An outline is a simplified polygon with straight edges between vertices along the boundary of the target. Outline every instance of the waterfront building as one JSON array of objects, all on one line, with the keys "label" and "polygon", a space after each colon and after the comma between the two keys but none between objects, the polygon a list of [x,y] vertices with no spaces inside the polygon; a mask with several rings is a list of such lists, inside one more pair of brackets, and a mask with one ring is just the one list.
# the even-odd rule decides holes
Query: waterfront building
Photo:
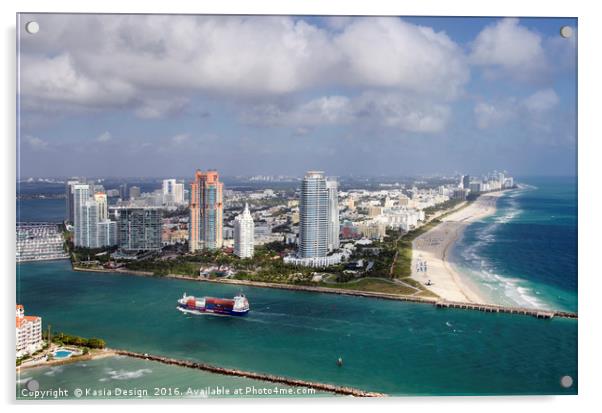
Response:
[{"label": "waterfront building", "polygon": [[132,186],[129,190],[129,198],[130,200],[134,200],[140,198],[141,194],[141,191],[140,187],[136,186]]},{"label": "waterfront building", "polygon": [[99,221],[104,221],[108,219],[108,211],[107,194],[104,192],[96,192],[94,195],[94,200],[97,202],[98,206],[98,217]]},{"label": "waterfront building", "polygon": [[328,190],[328,249],[330,252],[339,248],[339,234],[340,230],[338,196],[338,184],[336,180],[329,179],[325,182]]},{"label": "waterfront building", "polygon": [[74,223],[74,193],[73,191],[74,185],[82,183],[79,179],[75,179],[73,180],[68,180],[65,187],[66,207],[66,211],[65,220],[70,223]]},{"label": "waterfront building", "polygon": [[87,199],[80,207],[78,211],[80,215],[79,224],[81,227],[79,233],[78,243],[74,244],[79,247],[90,248],[97,248],[100,246],[98,242],[98,225],[99,221],[98,208],[98,203],[93,199]]},{"label": "waterfront building", "polygon": [[304,258],[325,257],[328,252],[328,230],[329,226],[328,219],[329,199],[328,190],[324,173],[319,171],[308,171],[302,182],[300,204],[299,243],[299,249],[298,254],[300,258]]},{"label": "waterfront building", "polygon": [[213,170],[205,172],[197,170],[191,188],[189,231],[189,248],[191,252],[203,249],[208,249],[212,250],[221,248],[223,244],[223,185],[219,180],[219,175],[217,171]]},{"label": "waterfront building", "polygon": [[42,339],[42,318],[35,316],[26,316],[25,314],[23,305],[17,304],[16,307],[16,358],[29,354],[31,354],[43,348],[44,343]]},{"label": "waterfront building", "polygon": [[162,245],[162,235],[161,208],[155,207],[129,207],[115,207],[111,208],[114,212],[117,222],[118,235],[117,238],[119,248],[126,251],[147,251],[160,250]]},{"label": "waterfront building", "polygon": [[241,258],[251,258],[254,254],[254,222],[248,207],[248,204],[245,204],[245,208],[243,212],[236,217],[234,221],[234,254]]},{"label": "waterfront building", "polygon": [[98,228],[97,232],[98,240],[98,247],[102,247],[111,246],[117,245],[117,222],[106,219],[98,222]]},{"label": "waterfront building", "polygon": [[90,186],[87,184],[74,184],[72,188],[73,192],[73,209],[74,215],[73,219],[74,225],[74,246],[84,246],[85,241],[88,237],[84,235],[87,228],[82,210],[83,206],[90,199]]},{"label": "waterfront building", "polygon": [[475,181],[477,182],[471,182],[469,188],[471,193],[480,193],[482,189],[481,187],[482,185],[480,181]]}]

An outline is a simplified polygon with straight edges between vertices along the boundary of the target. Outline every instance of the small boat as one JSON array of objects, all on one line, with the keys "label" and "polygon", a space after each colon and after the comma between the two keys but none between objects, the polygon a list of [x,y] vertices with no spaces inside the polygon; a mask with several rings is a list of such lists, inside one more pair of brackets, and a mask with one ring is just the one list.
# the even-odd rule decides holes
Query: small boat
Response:
[{"label": "small boat", "polygon": [[337,365],[340,367],[344,366],[343,365],[343,361],[342,357],[339,357],[337,360]]},{"label": "small boat", "polygon": [[197,314],[195,315],[209,314],[231,316],[241,316],[245,315],[249,312],[250,308],[248,300],[243,294],[239,294],[232,299],[208,297],[197,298],[193,296],[188,296],[185,292],[180,300],[179,298],[177,308],[182,313]]}]

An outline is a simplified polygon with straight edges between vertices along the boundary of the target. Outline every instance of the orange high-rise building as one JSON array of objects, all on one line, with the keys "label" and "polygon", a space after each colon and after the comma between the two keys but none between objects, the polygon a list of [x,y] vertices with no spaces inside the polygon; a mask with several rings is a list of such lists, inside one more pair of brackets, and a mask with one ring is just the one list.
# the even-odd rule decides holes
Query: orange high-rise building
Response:
[{"label": "orange high-rise building", "polygon": [[203,249],[217,249],[222,247],[223,241],[222,230],[223,232],[223,185],[219,180],[219,176],[218,172],[212,170],[204,172],[197,170],[191,188],[190,199],[189,248],[191,252]]}]

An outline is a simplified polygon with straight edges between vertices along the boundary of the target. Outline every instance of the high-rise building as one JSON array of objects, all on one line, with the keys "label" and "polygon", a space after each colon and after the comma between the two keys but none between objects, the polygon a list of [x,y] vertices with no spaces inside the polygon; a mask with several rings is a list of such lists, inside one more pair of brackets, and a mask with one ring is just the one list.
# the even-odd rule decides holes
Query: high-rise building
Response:
[{"label": "high-rise building", "polygon": [[111,209],[114,213],[117,220],[118,240],[118,244],[121,249],[128,251],[143,251],[160,250],[162,245],[161,234],[162,236],[161,208],[153,207],[112,207]]},{"label": "high-rise building", "polygon": [[338,184],[336,180],[329,179],[325,182],[328,190],[328,248],[330,252],[339,248],[339,234],[340,230],[339,217],[338,192]]},{"label": "high-rise building", "polygon": [[464,175],[462,178],[462,188],[465,189],[469,189],[470,181],[470,176],[468,175]]},{"label": "high-rise building", "polygon": [[74,194],[73,189],[74,185],[82,183],[80,180],[73,179],[66,182],[65,190],[66,202],[66,212],[65,219],[67,222],[74,223],[74,209],[75,211],[74,202]]},{"label": "high-rise building", "polygon": [[98,215],[99,221],[104,221],[108,219],[108,211],[107,194],[103,192],[96,192],[94,195],[94,199],[98,204]]},{"label": "high-rise building", "polygon": [[99,221],[98,216],[98,204],[94,199],[90,198],[82,204],[79,210],[81,217],[80,222],[82,226],[80,233],[79,244],[74,244],[77,246],[87,248],[99,248],[98,239],[98,225]]},{"label": "high-rise building", "polygon": [[204,173],[197,169],[191,188],[189,231],[189,249],[193,252],[202,249],[217,249],[222,247],[223,241],[223,185],[219,180],[219,172],[211,170]]},{"label": "high-rise building", "polygon": [[329,206],[329,193],[323,171],[308,171],[302,181],[300,203],[299,246],[298,256],[302,258],[309,258],[322,257],[326,256],[328,252]]},{"label": "high-rise building", "polygon": [[248,204],[245,204],[245,208],[243,212],[234,219],[234,254],[241,258],[251,258],[254,253],[254,222],[248,207]]},{"label": "high-rise building", "polygon": [[162,186],[163,204],[170,206],[176,205],[180,205],[184,203],[184,186],[182,183],[178,183],[176,179],[165,179]]},{"label": "high-rise building", "polygon": [[129,190],[129,198],[130,200],[134,200],[140,198],[141,192],[140,187],[136,186],[132,186]]},{"label": "high-rise building", "polygon": [[124,201],[128,199],[128,187],[127,183],[124,183],[119,185],[119,197],[120,197],[122,201]]},{"label": "high-rise building", "polygon": [[101,247],[112,246],[117,245],[117,222],[108,220],[103,220],[97,224],[98,226],[97,232],[98,240],[98,246]]},{"label": "high-rise building", "polygon": [[90,187],[86,184],[75,184],[72,186],[73,196],[73,212],[74,234],[74,246],[84,246],[87,236],[84,236],[86,228],[86,222],[82,210],[83,206],[90,199]]}]

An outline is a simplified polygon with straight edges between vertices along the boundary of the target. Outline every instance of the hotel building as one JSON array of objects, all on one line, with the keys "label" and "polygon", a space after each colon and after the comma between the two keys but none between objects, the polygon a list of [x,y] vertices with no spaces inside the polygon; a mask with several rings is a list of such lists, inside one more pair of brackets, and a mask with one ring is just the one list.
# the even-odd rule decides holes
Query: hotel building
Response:
[{"label": "hotel building", "polygon": [[21,357],[27,354],[31,354],[43,348],[42,333],[42,318],[35,316],[24,316],[24,306],[17,304],[16,307],[16,356]]},{"label": "hotel building", "polygon": [[217,171],[212,170],[205,172],[197,170],[192,184],[191,184],[189,240],[189,248],[191,252],[203,249],[218,249],[222,247],[223,243],[223,185],[219,180],[219,175]]},{"label": "hotel building", "polygon": [[243,212],[234,219],[234,254],[241,258],[251,258],[254,254],[254,222],[248,207],[248,204],[245,204],[245,208]]}]

